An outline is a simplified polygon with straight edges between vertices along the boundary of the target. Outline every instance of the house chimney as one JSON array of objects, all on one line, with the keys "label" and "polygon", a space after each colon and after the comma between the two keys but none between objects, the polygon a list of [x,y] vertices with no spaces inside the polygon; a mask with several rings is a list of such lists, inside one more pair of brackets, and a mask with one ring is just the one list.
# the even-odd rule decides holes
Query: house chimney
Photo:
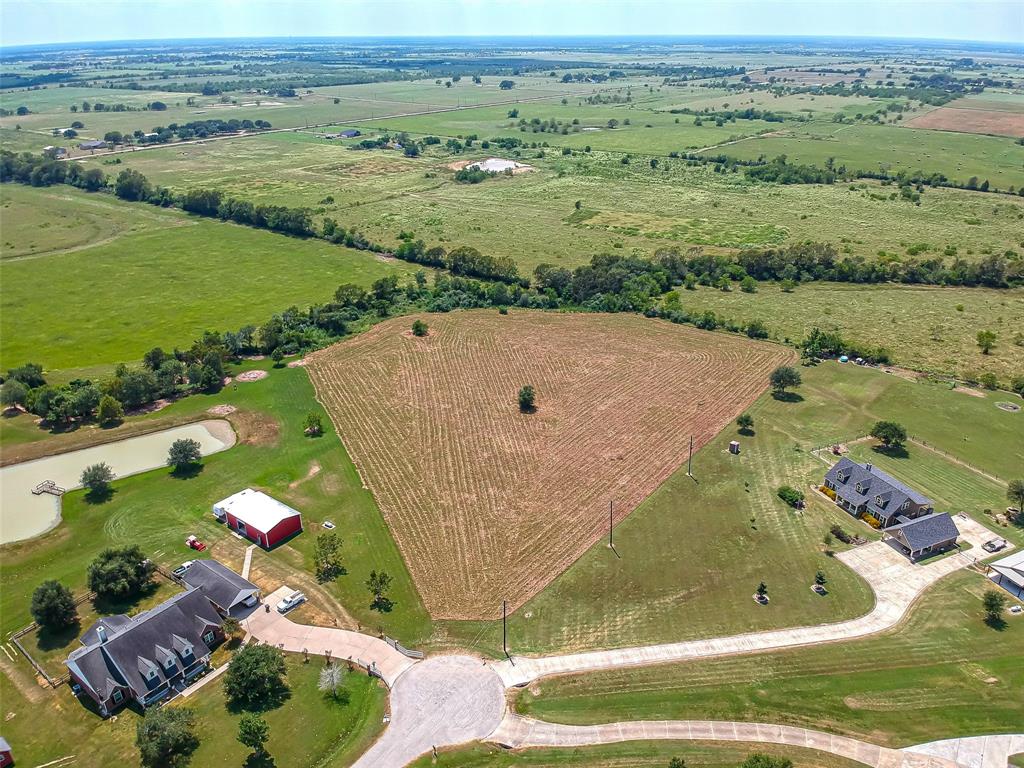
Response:
[{"label": "house chimney", "polygon": [[865,466],[866,471],[869,473],[872,471],[872,464],[870,463],[866,463]]},{"label": "house chimney", "polygon": [[107,637],[106,628],[100,623],[97,627],[97,636],[100,643],[104,643],[107,641]]}]

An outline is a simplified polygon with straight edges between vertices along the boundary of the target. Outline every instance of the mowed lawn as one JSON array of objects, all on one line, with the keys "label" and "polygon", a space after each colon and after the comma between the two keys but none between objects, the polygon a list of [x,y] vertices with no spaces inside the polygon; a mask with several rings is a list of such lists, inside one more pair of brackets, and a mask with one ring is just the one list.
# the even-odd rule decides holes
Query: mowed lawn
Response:
[{"label": "mowed lawn", "polygon": [[[189,225],[127,234],[82,250],[0,263],[0,280],[4,286],[0,301],[0,366],[6,368],[33,361],[48,369],[73,368],[135,360],[153,346],[186,346],[205,330],[233,330],[245,324],[259,324],[292,305],[304,306],[329,300],[339,283],[352,282],[367,286],[376,279],[395,272],[411,274],[413,266],[400,262],[385,262],[375,256],[316,240],[304,240],[211,220],[187,219]],[[149,205],[115,204],[109,215],[132,219],[155,211]],[[91,196],[64,186],[70,206],[91,204]],[[53,192],[26,190],[19,191],[45,197]]]},{"label": "mowed lawn", "polygon": [[589,768],[665,768],[673,758],[682,758],[688,768],[736,768],[753,752],[790,759],[795,768],[857,768],[863,764],[823,752],[803,748],[762,744],[724,744],[720,742],[648,741],[569,748],[537,748],[512,751],[490,744],[479,744],[439,751],[438,757],[424,756],[412,763],[410,768],[544,768],[559,766],[585,766]]},{"label": "mowed lawn", "polygon": [[[815,496],[802,514],[789,509],[774,495],[782,483],[808,490],[821,481],[827,466],[809,453],[813,449],[865,435],[877,419],[895,419],[926,441],[1002,477],[1014,476],[1024,464],[1024,441],[1020,440],[1020,415],[996,409],[997,396],[971,397],[939,385],[911,382],[876,370],[828,363],[802,369],[801,402],[779,402],[766,393],[749,411],[755,419],[755,435],[747,438],[729,426],[694,457],[694,482],[682,468],[615,529],[615,554],[602,541],[509,618],[509,646],[513,652],[526,654],[663,642],[841,620],[866,613],[874,602],[869,589],[846,568],[822,552],[822,538],[833,523],[870,537],[869,528]],[[468,644],[488,654],[501,652],[501,622],[435,622],[438,631],[447,631],[450,642]],[[992,488],[984,498],[962,498],[956,509],[986,521],[983,510],[999,500]],[[828,598],[819,598],[808,589],[818,568],[824,570],[832,588]],[[930,474],[907,471],[904,477],[938,499],[944,489],[931,489]],[[749,597],[762,579],[772,594],[771,607],[762,610]],[[729,455],[726,444],[733,439],[741,441],[741,456]]]},{"label": "mowed lawn", "polygon": [[963,571],[942,580],[927,593],[901,627],[882,635],[844,643],[787,651],[556,678],[535,683],[516,703],[519,711],[542,719],[570,723],[598,723],[630,719],[715,719],[788,724],[835,732],[896,748],[956,736],[1019,732],[1024,716],[1024,699],[1019,695],[1024,682],[1024,618],[1007,615],[1004,629],[995,629],[984,622],[981,597],[989,583],[978,573]]},{"label": "mowed lawn", "polygon": [[[346,674],[344,685],[347,699],[333,700],[316,689],[323,660],[312,657],[307,665],[298,655],[287,657],[287,682],[291,694],[280,706],[262,714],[271,729],[267,749],[276,768],[307,768],[313,764],[341,768],[350,764],[380,732],[387,701],[386,687],[359,670]],[[4,736],[12,745],[20,765],[38,765],[69,756],[79,756],[73,763],[131,765],[139,763],[134,733],[142,715],[128,708],[105,720],[76,701],[67,685],[53,691],[39,688],[25,671],[29,667],[19,660],[13,677],[4,656],[0,687],[5,713]],[[190,761],[192,766],[245,765],[250,751],[235,739],[242,712],[227,708],[222,678],[212,682],[188,699],[180,699],[169,706],[189,706],[196,714],[196,735],[201,743]]]},{"label": "mowed lawn", "polygon": [[[692,312],[710,310],[721,316],[745,323],[760,318],[777,338],[802,339],[815,327],[839,331],[845,338],[863,345],[884,347],[892,353],[896,364],[920,370],[966,377],[990,370],[1007,387],[1012,376],[1024,374],[1024,348],[1013,342],[1024,326],[1024,289],[945,288],[922,286],[875,285],[871,286],[816,282],[802,285],[787,294],[775,284],[760,284],[756,293],[726,292],[707,287],[679,291],[683,307]],[[997,333],[997,344],[988,356],[981,353],[975,337],[983,328]]]}]

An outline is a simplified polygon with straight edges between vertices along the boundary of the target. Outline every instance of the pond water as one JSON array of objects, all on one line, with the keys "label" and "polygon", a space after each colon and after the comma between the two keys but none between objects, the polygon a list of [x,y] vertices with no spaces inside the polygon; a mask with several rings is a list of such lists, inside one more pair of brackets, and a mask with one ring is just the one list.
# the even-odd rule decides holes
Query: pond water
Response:
[{"label": "pond water", "polygon": [[166,466],[167,451],[175,440],[189,438],[199,441],[203,456],[230,448],[236,441],[234,430],[227,421],[217,419],[195,423],[0,468],[0,545],[41,535],[60,523],[60,499],[50,494],[33,495],[31,490],[47,479],[68,490],[81,487],[80,476],[84,467],[101,462],[107,463],[118,478]]}]

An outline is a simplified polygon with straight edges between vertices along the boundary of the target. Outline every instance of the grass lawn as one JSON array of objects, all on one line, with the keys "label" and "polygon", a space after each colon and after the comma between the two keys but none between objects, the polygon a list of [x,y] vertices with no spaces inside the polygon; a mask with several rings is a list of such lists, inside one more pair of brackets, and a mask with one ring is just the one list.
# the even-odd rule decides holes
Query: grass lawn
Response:
[{"label": "grass lawn", "polygon": [[[826,363],[802,369],[801,402],[783,403],[765,394],[751,409],[757,434],[746,438],[729,427],[694,457],[695,483],[680,469],[615,530],[616,557],[602,541],[509,618],[509,645],[514,652],[529,654],[562,650],[646,644],[833,621],[867,613],[873,602],[868,588],[842,566],[821,553],[822,536],[834,522],[867,535],[868,529],[814,495],[802,515],[788,509],[774,494],[783,483],[802,488],[819,483],[827,467],[809,453],[812,449],[866,434],[876,419],[892,418],[905,424],[910,432],[993,473],[1010,474],[1024,464],[1024,447],[1019,438],[1018,416],[994,408],[994,398],[974,398],[935,384],[915,383],[870,369]],[[448,640],[495,656],[500,652],[501,622],[435,622],[436,628],[450,633]],[[824,569],[831,583],[830,597],[821,600],[808,589],[818,567]],[[769,585],[773,599],[769,609],[761,610],[749,597],[761,579]],[[741,442],[741,456],[729,456],[726,445],[734,438]]]},{"label": "grass lawn", "polygon": [[[53,577],[79,593],[85,589],[87,564],[106,546],[137,542],[153,560],[172,567],[195,554],[183,545],[186,535],[195,534],[210,545],[209,554],[239,569],[245,545],[213,520],[209,505],[247,486],[258,487],[302,511],[306,532],[268,554],[258,553],[253,566],[266,593],[285,582],[310,594],[311,617],[332,616],[352,626],[381,627],[413,648],[429,634],[429,622],[403,563],[371,495],[363,489],[355,470],[316,401],[306,372],[300,368],[278,368],[262,381],[229,386],[217,395],[187,397],[160,412],[161,418],[198,416],[216,404],[232,404],[240,410],[231,416],[240,437],[237,446],[205,459],[202,472],[190,479],[177,479],[162,469],[116,481],[111,501],[90,505],[81,491],[68,493],[63,499],[63,521],[50,535],[0,548],[0,631],[9,632],[28,624],[30,594],[39,582]],[[334,520],[343,538],[343,562],[349,573],[322,587],[312,578],[312,548],[322,520]],[[386,615],[369,610],[370,595],[363,584],[371,569],[383,569],[393,576],[394,610]],[[326,435],[312,439],[302,436],[303,418],[308,411],[321,411]],[[244,368],[271,367],[271,362],[246,364]]]},{"label": "grass lawn", "polygon": [[[230,330],[249,323],[260,324],[292,304],[305,306],[328,300],[339,283],[354,282],[367,286],[376,279],[393,272],[413,273],[412,266],[401,262],[386,263],[372,255],[315,240],[303,240],[217,221],[184,218],[190,225],[127,234],[85,249],[22,260],[0,262],[0,279],[5,287],[0,302],[0,357],[4,368],[35,360],[47,369],[72,368],[140,359],[143,353],[154,346],[184,346],[207,329]],[[102,199],[112,207],[107,216],[147,217],[155,211],[150,206],[117,202],[106,196]],[[90,206],[93,198],[69,187],[62,187],[69,208]],[[23,188],[17,191],[27,202],[40,196],[48,203],[53,192]],[[74,301],[53,301],[54,296],[74,297]]]},{"label": "grass lawn", "polygon": [[[898,364],[920,370],[965,376],[991,370],[1007,387],[1010,377],[1024,373],[1024,348],[1013,343],[1014,336],[1024,325],[1024,289],[1000,290],[980,288],[951,288],[885,285],[870,286],[812,282],[786,293],[774,284],[760,284],[756,293],[727,292],[701,286],[692,291],[680,290],[682,304],[689,312],[711,310],[722,316],[744,322],[760,318],[778,338],[802,339],[815,327],[840,331],[845,337],[863,344],[889,348]],[[976,333],[984,328],[997,332],[997,344],[990,355],[983,355],[976,343]]]},{"label": "grass lawn", "polygon": [[665,768],[673,757],[683,758],[688,768],[734,768],[754,752],[791,759],[796,768],[855,768],[862,764],[829,754],[802,748],[760,744],[726,744],[711,742],[646,741],[570,748],[540,748],[509,751],[490,744],[478,744],[440,752],[436,761],[427,755],[411,764],[410,768],[517,768],[547,768],[551,766],[586,766],[590,768]]},{"label": "grass lawn", "polygon": [[976,573],[959,572],[933,587],[899,628],[883,635],[836,645],[551,679],[534,685],[520,696],[517,706],[522,713],[557,722],[596,723],[630,719],[716,719],[783,723],[831,731],[894,747],[959,736],[1018,731],[1024,715],[1024,700],[1018,695],[1024,682],[1024,619],[1007,615],[1005,628],[999,631],[985,624],[980,600],[988,582]]},{"label": "grass lawn", "polygon": [[[299,655],[287,657],[287,681],[292,694],[279,708],[263,714],[271,729],[267,747],[278,768],[305,768],[315,765],[343,768],[379,734],[386,705],[386,690],[377,680],[357,671],[346,677],[347,703],[334,703],[317,690],[320,661],[314,659],[306,666]],[[5,712],[4,735],[11,744],[20,765],[38,765],[70,755],[87,756],[88,765],[116,764],[133,765],[139,761],[134,734],[141,715],[127,708],[104,721],[76,700],[66,685],[52,691],[38,687],[26,673],[28,665],[18,661],[16,669],[10,670],[4,656],[0,692]],[[190,765],[243,765],[249,750],[236,740],[239,714],[226,709],[221,679],[214,681],[187,700],[180,699],[170,706],[186,705],[196,710],[199,745]]]}]

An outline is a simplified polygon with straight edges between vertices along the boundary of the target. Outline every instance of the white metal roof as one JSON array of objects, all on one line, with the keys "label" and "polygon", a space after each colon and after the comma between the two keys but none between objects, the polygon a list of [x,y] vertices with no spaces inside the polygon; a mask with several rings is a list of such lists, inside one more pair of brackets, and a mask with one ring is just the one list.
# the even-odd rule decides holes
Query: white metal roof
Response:
[{"label": "white metal roof", "polygon": [[1019,586],[1024,587],[1024,550],[1021,550],[988,565],[992,568]]},{"label": "white metal roof", "polygon": [[274,526],[291,517],[300,516],[299,512],[277,500],[259,491],[247,488],[214,504],[214,512],[229,513],[246,524],[264,533],[268,533]]},{"label": "white metal roof", "polygon": [[489,158],[472,164],[468,168],[474,168],[489,172],[495,172],[499,173],[509,169],[514,170],[521,165],[514,161],[498,158]]}]

